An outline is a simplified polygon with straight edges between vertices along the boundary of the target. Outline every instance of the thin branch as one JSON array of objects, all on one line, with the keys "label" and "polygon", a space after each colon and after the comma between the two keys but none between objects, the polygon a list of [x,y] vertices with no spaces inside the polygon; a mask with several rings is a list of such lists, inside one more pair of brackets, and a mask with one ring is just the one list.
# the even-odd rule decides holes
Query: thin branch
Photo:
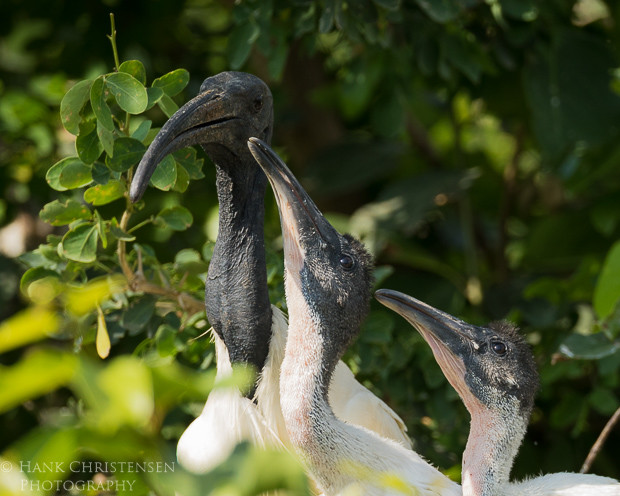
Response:
[{"label": "thin branch", "polygon": [[597,439],[590,450],[583,465],[580,470],[580,473],[586,473],[590,470],[591,466],[604,444],[607,438],[613,429],[615,425],[620,419],[620,406],[612,416],[604,427]]},{"label": "thin branch", "polygon": [[111,30],[111,35],[107,35],[108,39],[111,41],[114,58],[115,64],[115,69],[118,73],[120,65],[117,47],[116,42],[116,32],[114,14],[110,12]]}]

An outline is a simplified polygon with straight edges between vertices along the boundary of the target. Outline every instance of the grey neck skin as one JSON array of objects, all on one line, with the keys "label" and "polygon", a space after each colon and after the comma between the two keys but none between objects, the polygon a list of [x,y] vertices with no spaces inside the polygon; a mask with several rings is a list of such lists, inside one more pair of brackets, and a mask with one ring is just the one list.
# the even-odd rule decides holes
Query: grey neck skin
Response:
[{"label": "grey neck skin", "polygon": [[526,431],[530,413],[521,410],[517,401],[509,397],[505,397],[492,408],[484,406],[476,400],[465,402],[471,416],[470,432],[463,456],[462,471],[462,480],[463,496],[499,496],[504,494],[502,487],[509,483],[510,471]]},{"label": "grey neck skin", "polygon": [[261,370],[267,357],[271,335],[271,309],[268,292],[264,246],[264,197],[267,180],[247,149],[240,151],[237,155],[225,148],[212,145],[205,147],[205,151],[211,156],[216,165],[217,191],[219,203],[219,229],[205,287],[205,298],[207,318],[228,349],[231,363],[248,363],[255,367],[257,372]]}]

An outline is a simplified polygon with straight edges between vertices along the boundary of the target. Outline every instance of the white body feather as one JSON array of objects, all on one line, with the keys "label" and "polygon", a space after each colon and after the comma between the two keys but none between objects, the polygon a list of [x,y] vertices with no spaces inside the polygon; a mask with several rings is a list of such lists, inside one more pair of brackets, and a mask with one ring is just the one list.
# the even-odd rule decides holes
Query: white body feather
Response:
[{"label": "white body feather", "polygon": [[[192,472],[199,473],[207,472],[227,458],[237,444],[245,439],[261,446],[290,446],[280,404],[280,373],[288,332],[288,323],[283,313],[277,308],[272,306],[272,335],[269,354],[259,379],[256,392],[256,403],[242,396],[238,390],[229,388],[215,389],[209,396],[201,413],[182,434],[177,447],[177,456],[179,463]],[[336,416],[350,423],[363,426],[384,436],[393,439],[408,449],[411,445],[404,423],[390,407],[355,380],[353,374],[343,362],[338,363],[330,389],[330,400]],[[233,372],[224,343],[214,333],[217,367],[217,380],[227,377]]]}]

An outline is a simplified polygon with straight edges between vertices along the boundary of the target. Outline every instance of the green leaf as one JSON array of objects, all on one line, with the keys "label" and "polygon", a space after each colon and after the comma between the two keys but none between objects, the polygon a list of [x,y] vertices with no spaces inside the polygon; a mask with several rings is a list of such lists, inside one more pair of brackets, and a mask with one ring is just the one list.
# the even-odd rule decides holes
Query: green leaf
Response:
[{"label": "green leaf", "polygon": [[87,164],[91,164],[97,160],[103,151],[103,146],[96,132],[97,124],[93,121],[86,121],[81,124],[79,133],[76,140],[76,150],[80,159]]},{"label": "green leaf", "polygon": [[[0,397],[0,412],[6,411],[26,401],[55,390],[59,387],[70,382],[74,376],[77,368],[77,357],[69,353],[60,353],[56,351],[37,349],[25,355],[17,364],[10,367],[3,367],[0,376],[0,387],[3,393]],[[34,321],[25,319],[20,329],[23,331],[41,323],[43,321],[38,318]],[[7,323],[13,323],[11,318]],[[44,312],[52,313],[45,309]]]},{"label": "green leaf", "polygon": [[89,98],[92,82],[92,80],[85,80],[77,83],[66,93],[61,102],[60,107],[60,114],[62,123],[66,130],[72,134],[77,135],[79,131],[79,125],[81,118],[79,113]]},{"label": "green leaf", "polygon": [[559,351],[570,358],[591,360],[600,359],[613,354],[620,350],[620,342],[613,342],[603,333],[598,333],[590,335],[572,334],[566,338],[560,346]]},{"label": "green leaf", "polygon": [[179,108],[177,104],[167,95],[163,94],[157,102],[157,104],[167,117],[170,118]]},{"label": "green leaf", "polygon": [[143,64],[138,60],[130,60],[122,62],[118,70],[131,75],[143,85],[146,83],[146,72]]},{"label": "green leaf", "polygon": [[46,204],[39,214],[40,218],[53,226],[60,226],[69,224],[77,220],[87,220],[91,218],[92,214],[88,207],[73,199],[70,199],[63,203],[58,200],[54,200],[53,202]]},{"label": "green leaf", "polygon": [[259,26],[252,22],[248,22],[236,26],[229,36],[227,49],[229,62],[232,69],[237,71],[244,64],[249,56],[253,45],[260,33]]},{"label": "green leaf", "polygon": [[131,114],[140,114],[147,108],[148,98],[146,90],[142,84],[134,77],[124,72],[120,72],[109,74],[106,78],[106,84],[115,98],[119,106],[125,111]]},{"label": "green leaf", "polygon": [[104,184],[99,184],[87,189],[84,193],[84,200],[96,206],[103,205],[123,197],[125,190],[124,183],[117,180],[111,180]]},{"label": "green leaf", "polygon": [[616,242],[609,251],[607,255],[597,283],[594,291],[593,304],[595,310],[600,318],[603,319],[609,316],[617,305],[620,299],[620,242]]},{"label": "green leaf", "polygon": [[93,83],[90,89],[90,94],[91,106],[99,124],[108,131],[110,132],[114,131],[114,124],[112,114],[105,100],[106,99],[105,86],[105,77],[100,75]]},{"label": "green leaf", "polygon": [[176,164],[177,178],[173,190],[182,193],[186,191],[190,180],[188,172],[180,164]]},{"label": "green leaf", "polygon": [[152,120],[143,120],[136,129],[132,132],[131,137],[141,142],[145,140],[151,128],[152,124]]},{"label": "green leaf", "polygon": [[[425,13],[434,21],[442,24],[454,20],[460,12],[460,8],[459,3],[455,0],[416,0],[416,2]],[[393,2],[386,0],[386,2],[379,2],[384,3],[392,4]]]},{"label": "green leaf", "polygon": [[50,187],[58,191],[64,191],[87,184],[93,179],[90,176],[90,168],[77,157],[67,157],[53,165],[46,173],[46,180]]},{"label": "green leaf", "polygon": [[[400,7],[401,1],[399,0],[373,0],[373,2],[377,5],[386,9],[387,10],[398,10]],[[433,0],[427,3],[437,4],[440,3],[435,0]],[[420,3],[422,2],[417,2]],[[445,3],[447,2],[442,2]]]},{"label": "green leaf", "polygon": [[173,207],[163,209],[158,215],[156,219],[156,224],[177,231],[182,231],[191,226],[193,219],[191,212],[183,206],[175,206]]},{"label": "green leaf", "polygon": [[175,185],[177,178],[177,170],[175,161],[172,155],[167,155],[159,164],[155,170],[150,180],[150,184],[159,189],[165,191],[169,191]]},{"label": "green leaf", "polygon": [[100,162],[95,162],[92,167],[92,171],[91,171],[94,182],[98,184],[106,184],[112,177],[112,172],[104,163]]},{"label": "green leaf", "polygon": [[109,224],[109,228],[110,234],[119,240],[128,241],[134,241],[136,238],[132,235],[127,233],[121,229],[116,218],[112,218]]},{"label": "green leaf", "polygon": [[96,261],[96,254],[98,235],[96,226],[90,223],[85,223],[79,225],[65,234],[62,240],[62,252],[64,257],[77,262],[90,263]]},{"label": "green leaf", "polygon": [[96,209],[94,212],[94,220],[97,231],[102,243],[102,247],[106,250],[108,243],[105,224],[102,218]]},{"label": "green leaf", "polygon": [[191,147],[179,150],[173,153],[174,158],[177,163],[183,166],[183,168],[188,172],[190,180],[197,180],[205,177],[202,171],[204,160],[197,158],[197,153],[195,148]]},{"label": "green leaf", "polygon": [[148,295],[137,300],[134,300],[123,314],[121,321],[121,326],[129,330],[132,335],[135,335],[143,329],[154,314],[155,306],[155,298]]},{"label": "green leaf", "polygon": [[134,138],[124,137],[120,137],[114,141],[114,149],[112,157],[106,157],[106,165],[112,170],[116,172],[124,172],[139,162],[139,161],[146,151],[146,146]]},{"label": "green leaf", "polygon": [[58,180],[61,186],[67,189],[74,189],[82,187],[92,182],[91,167],[78,160],[70,162],[63,167],[59,174]]},{"label": "green leaf", "polygon": [[56,272],[50,269],[42,267],[32,267],[25,272],[22,277],[20,281],[20,290],[24,295],[28,296],[28,288],[32,283],[46,278],[50,278],[59,279],[59,274]]},{"label": "green leaf", "polygon": [[106,129],[101,123],[98,119],[97,124],[97,135],[106,153],[109,157],[113,157],[114,136],[112,132]]},{"label": "green leaf", "polygon": [[189,81],[189,72],[186,70],[181,68],[170,72],[161,77],[154,80],[152,84],[153,88],[160,88],[167,96],[172,97],[181,92],[187,85]]},{"label": "green leaf", "polygon": [[334,23],[335,13],[335,0],[327,0],[322,14],[321,15],[319,21],[319,33],[328,33],[332,28]]},{"label": "green leaf", "polygon": [[165,95],[161,88],[149,87],[147,90],[148,101],[147,106],[147,110],[153,107],[157,103],[159,102],[161,98]]}]

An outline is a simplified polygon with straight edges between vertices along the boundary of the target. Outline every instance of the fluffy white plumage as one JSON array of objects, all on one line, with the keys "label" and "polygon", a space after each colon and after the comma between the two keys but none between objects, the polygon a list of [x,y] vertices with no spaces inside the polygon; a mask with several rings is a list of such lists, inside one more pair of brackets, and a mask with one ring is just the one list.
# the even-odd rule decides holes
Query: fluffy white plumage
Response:
[{"label": "fluffy white plumage", "polygon": [[[201,413],[182,434],[177,447],[178,462],[191,472],[200,473],[206,472],[225,460],[239,442],[246,440],[261,446],[290,446],[280,404],[280,369],[284,354],[288,331],[288,323],[284,314],[277,307],[272,307],[272,335],[268,358],[259,378],[256,393],[256,403],[242,396],[237,389],[229,388],[219,388],[211,392]],[[336,415],[347,422],[365,427],[397,442],[404,447],[411,447],[404,423],[392,409],[357,381],[352,373],[343,362],[338,362],[330,388],[330,401]],[[216,381],[230,376],[232,369],[224,343],[214,334],[217,365]]]}]

